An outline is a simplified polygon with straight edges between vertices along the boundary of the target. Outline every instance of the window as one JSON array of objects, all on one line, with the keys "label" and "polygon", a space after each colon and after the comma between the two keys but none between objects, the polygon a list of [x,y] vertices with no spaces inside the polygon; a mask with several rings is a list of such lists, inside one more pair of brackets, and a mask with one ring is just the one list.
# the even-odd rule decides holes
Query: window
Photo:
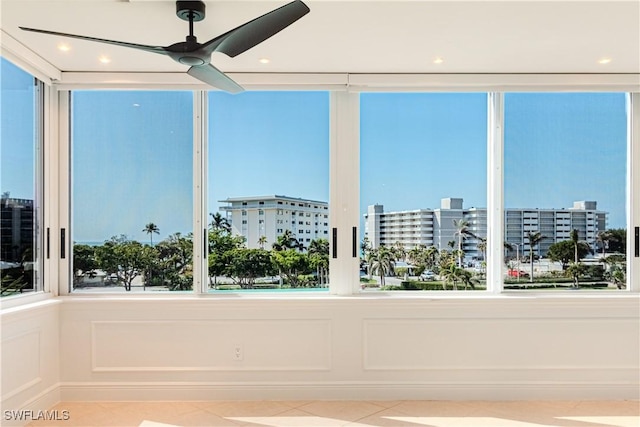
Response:
[{"label": "window", "polygon": [[[268,206],[288,205],[294,209],[311,205],[311,201],[328,201],[329,177],[329,94],[325,92],[247,92],[235,95],[211,91],[208,95],[209,105],[209,146],[208,209],[209,213],[225,212],[232,217],[240,213],[233,204],[239,200],[256,200],[255,206],[266,206],[257,213],[249,212],[245,231],[232,227],[228,230],[211,229],[209,233],[209,289],[213,291],[277,288],[290,289],[304,286],[317,287],[326,283],[326,279],[301,280],[317,270],[312,264],[309,252],[301,249],[303,241],[298,236],[296,217],[304,217],[305,213],[298,211],[285,211],[292,222],[275,219],[283,210],[269,210]],[[304,174],[291,180],[290,167],[297,165],[299,151],[315,161],[304,165]],[[319,244],[321,262],[327,261],[318,268],[328,269],[328,247]],[[283,265],[294,257],[299,261],[293,270]]]},{"label": "window", "polygon": [[0,121],[1,129],[1,200],[1,235],[0,239],[1,287],[0,295],[3,297],[41,290],[42,255],[41,250],[42,187],[41,174],[41,149],[43,100],[42,102],[43,85],[33,77],[2,57],[1,62],[1,103],[2,113]]},{"label": "window", "polygon": [[440,290],[445,289],[485,289],[482,243],[486,235],[486,219],[487,121],[487,94],[442,93],[366,93],[360,96],[361,138],[361,204],[363,239],[361,243],[362,257],[361,267],[363,284],[368,290],[401,289],[403,281],[418,289]]},{"label": "window", "polygon": [[626,268],[626,193],[627,138],[626,95],[621,93],[510,93],[505,95],[505,184],[505,289],[622,289],[627,287]]},{"label": "window", "polygon": [[72,135],[72,180],[73,290],[143,291],[192,290],[192,240],[193,204],[192,178],[193,150],[193,96],[190,92],[130,91],[73,91],[71,101]]}]

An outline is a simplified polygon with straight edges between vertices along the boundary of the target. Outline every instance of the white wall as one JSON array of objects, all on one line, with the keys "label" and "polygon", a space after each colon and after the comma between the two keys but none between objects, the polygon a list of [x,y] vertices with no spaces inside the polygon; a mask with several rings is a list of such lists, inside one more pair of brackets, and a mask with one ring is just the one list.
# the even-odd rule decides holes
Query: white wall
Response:
[{"label": "white wall", "polygon": [[[492,400],[531,399],[640,399],[640,307],[637,296],[625,295],[593,296],[462,296],[430,298],[389,295],[375,298],[364,295],[352,297],[323,296],[295,298],[230,296],[201,299],[193,296],[162,298],[64,297],[2,311],[2,394],[3,426],[5,410],[44,410],[61,401],[123,400],[292,399],[473,399]],[[234,356],[239,346],[242,361]]]},{"label": "white wall", "polygon": [[[295,299],[226,297],[214,299],[138,299],[134,300],[66,298],[60,317],[61,395],[63,400],[244,399],[562,399],[638,399],[640,369],[639,306],[637,298],[562,297],[540,298],[521,296],[493,298],[372,298],[364,297],[326,297]],[[235,360],[235,347],[241,347],[242,360]]]}]

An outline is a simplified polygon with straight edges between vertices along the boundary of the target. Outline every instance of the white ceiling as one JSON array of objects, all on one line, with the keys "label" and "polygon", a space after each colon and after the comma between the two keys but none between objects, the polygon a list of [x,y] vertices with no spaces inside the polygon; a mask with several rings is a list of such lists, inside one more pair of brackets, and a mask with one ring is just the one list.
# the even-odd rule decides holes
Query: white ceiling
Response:
[{"label": "white ceiling", "polygon": [[[235,58],[215,53],[211,63],[227,72],[400,73],[640,73],[640,0],[610,1],[528,1],[514,0],[492,1],[353,1],[305,0],[311,12],[277,35]],[[1,0],[1,24],[4,36],[15,39],[61,71],[100,72],[166,72],[186,71],[186,67],[164,56],[120,47],[20,31],[18,25],[136,43],[165,46],[183,40],[188,32],[188,24],[175,16],[175,2],[164,0],[71,0],[64,1]],[[207,18],[195,25],[195,35],[203,42],[289,1],[285,0],[237,1],[207,1]],[[71,51],[63,52],[56,47],[61,41],[70,46]],[[97,60],[103,54],[112,61],[104,65]],[[598,60],[605,57],[612,59],[608,64],[599,64]],[[270,64],[260,64],[259,58],[270,58]],[[445,61],[440,64],[432,63],[437,56]]]}]

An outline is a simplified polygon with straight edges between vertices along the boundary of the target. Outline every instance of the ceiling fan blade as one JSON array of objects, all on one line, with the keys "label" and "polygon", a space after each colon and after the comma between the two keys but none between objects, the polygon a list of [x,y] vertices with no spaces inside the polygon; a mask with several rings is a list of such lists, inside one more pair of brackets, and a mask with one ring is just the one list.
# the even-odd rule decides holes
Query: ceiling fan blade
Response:
[{"label": "ceiling fan blade", "polygon": [[309,12],[310,10],[301,0],[296,0],[283,6],[265,14],[227,32],[203,44],[203,47],[210,53],[217,52],[221,52],[233,58],[269,38],[293,23]]},{"label": "ceiling fan blade", "polygon": [[212,86],[234,94],[239,93],[244,91],[244,89],[220,70],[210,64],[199,66],[193,66],[186,72],[191,76]]},{"label": "ceiling fan blade", "polygon": [[27,31],[51,35],[74,38],[90,41],[103,43],[132,48],[166,55],[167,53],[164,47],[156,46],[152,46],[105,39],[103,39],[85,36],[71,34],[31,28],[23,27],[18,27],[23,30]]}]

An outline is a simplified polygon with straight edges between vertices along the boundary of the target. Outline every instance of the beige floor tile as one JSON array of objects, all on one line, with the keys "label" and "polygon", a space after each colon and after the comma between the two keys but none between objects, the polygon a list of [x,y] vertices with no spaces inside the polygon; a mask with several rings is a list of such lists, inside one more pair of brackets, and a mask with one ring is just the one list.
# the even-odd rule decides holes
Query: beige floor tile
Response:
[{"label": "beige floor tile", "polygon": [[69,411],[70,419],[65,421],[33,421],[29,427],[174,427],[343,427],[581,427],[640,427],[640,403],[636,401],[516,401],[510,402],[480,401],[238,401],[218,401],[214,402],[62,402],[51,409],[59,411]]},{"label": "beige floor tile", "polygon": [[197,402],[196,405],[199,409],[202,409],[222,417],[268,417],[291,410],[291,407],[279,401],[222,401],[218,402]]},{"label": "beige floor tile", "polygon": [[241,423],[242,426],[251,427],[341,427],[349,423],[341,419],[314,415],[299,409],[292,409],[283,413],[267,417],[230,417],[233,421]]},{"label": "beige floor tile", "polygon": [[334,419],[339,419],[346,423],[356,421],[362,418],[370,416],[386,409],[385,407],[378,404],[367,401],[316,401],[296,408],[312,415]]}]

